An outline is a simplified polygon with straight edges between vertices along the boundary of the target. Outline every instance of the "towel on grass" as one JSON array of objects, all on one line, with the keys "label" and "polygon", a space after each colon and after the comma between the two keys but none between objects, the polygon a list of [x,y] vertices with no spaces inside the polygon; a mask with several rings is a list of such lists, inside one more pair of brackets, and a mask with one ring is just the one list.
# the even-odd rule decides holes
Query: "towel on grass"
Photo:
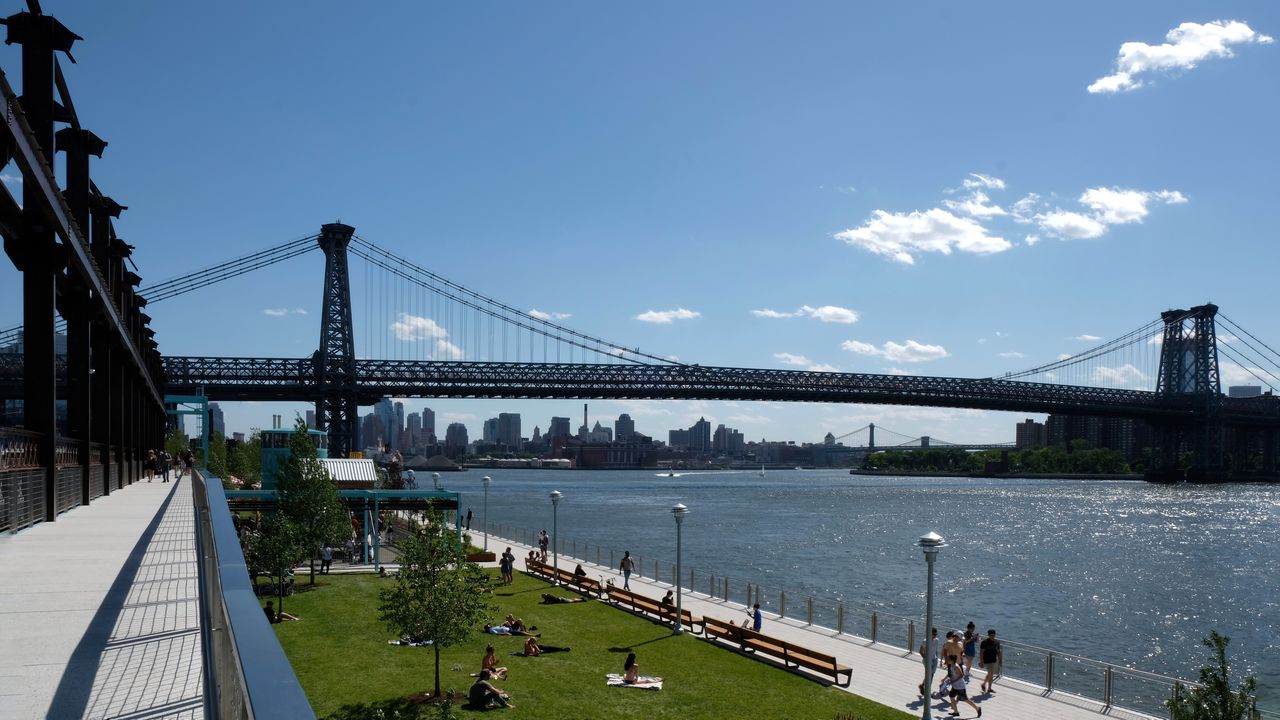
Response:
[{"label": "towel on grass", "polygon": [[606,675],[607,681],[607,686],[615,686],[626,687],[650,690],[661,690],[663,686],[663,679],[655,676],[639,676],[637,683],[626,683],[623,678],[622,674],[611,673]]},{"label": "towel on grass", "polygon": [[434,641],[430,640],[415,642],[405,639],[399,640],[389,640],[388,645],[406,646],[417,647],[432,645]]}]

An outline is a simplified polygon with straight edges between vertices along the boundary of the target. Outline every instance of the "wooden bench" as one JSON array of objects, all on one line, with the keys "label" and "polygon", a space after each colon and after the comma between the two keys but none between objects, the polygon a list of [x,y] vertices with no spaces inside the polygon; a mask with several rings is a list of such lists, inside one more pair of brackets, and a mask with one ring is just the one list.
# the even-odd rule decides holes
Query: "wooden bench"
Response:
[{"label": "wooden bench", "polygon": [[526,560],[526,572],[550,581],[573,587],[589,595],[600,595],[602,591],[602,586],[600,582],[585,576],[578,576],[568,570],[555,568],[551,564],[536,560]]},{"label": "wooden bench", "polygon": [[[651,615],[664,622],[675,622],[676,608],[635,592],[621,588],[609,587],[607,591],[607,599],[617,604],[625,605],[635,612]],[[695,633],[702,633],[703,618],[694,617],[689,609],[681,608],[680,613],[681,624],[688,627]]]},{"label": "wooden bench", "polygon": [[[836,684],[847,688],[851,681],[852,668],[838,664],[835,656],[757,632],[748,627],[735,625],[710,617],[703,617],[703,624],[706,638],[710,641],[717,639],[725,640],[745,651],[766,655],[782,660],[785,667],[803,667],[818,672],[832,675]],[[843,674],[847,680],[841,685],[840,679]]]}]

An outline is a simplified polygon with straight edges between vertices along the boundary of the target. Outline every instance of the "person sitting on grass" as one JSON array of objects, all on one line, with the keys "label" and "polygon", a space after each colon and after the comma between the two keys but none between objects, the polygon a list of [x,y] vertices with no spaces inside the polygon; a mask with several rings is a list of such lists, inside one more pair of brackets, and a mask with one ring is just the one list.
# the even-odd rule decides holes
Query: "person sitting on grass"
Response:
[{"label": "person sitting on grass", "polygon": [[526,641],[523,654],[527,657],[536,657],[545,654],[556,652],[564,652],[571,651],[569,647],[541,646],[534,637],[529,637]]},{"label": "person sitting on grass", "polygon": [[632,652],[628,654],[624,664],[624,674],[623,681],[628,684],[633,684],[637,682],[639,677],[638,666],[636,662],[636,654]]},{"label": "person sitting on grass", "polygon": [[586,598],[569,598],[557,596],[550,593],[542,593],[542,600],[543,604],[572,603],[586,602]]},{"label": "person sitting on grass", "polygon": [[486,648],[485,654],[482,660],[482,670],[488,671],[493,678],[500,679],[505,679],[508,671],[506,667],[498,666],[498,662],[495,649],[493,645],[489,644]]},{"label": "person sitting on grass", "polygon": [[519,635],[533,637],[541,637],[538,635],[524,631],[515,631],[511,628],[505,625],[483,625],[483,630],[488,633],[498,635]]},{"label": "person sitting on grass", "polygon": [[489,682],[491,675],[488,670],[482,670],[477,680],[471,687],[468,694],[468,709],[485,710],[498,707],[511,708],[515,706],[509,702],[509,696]]},{"label": "person sitting on grass", "polygon": [[523,633],[528,633],[528,631],[537,630],[536,626],[527,626],[522,619],[513,617],[513,615],[508,614],[504,623],[504,625],[512,629],[513,632],[518,634]]}]

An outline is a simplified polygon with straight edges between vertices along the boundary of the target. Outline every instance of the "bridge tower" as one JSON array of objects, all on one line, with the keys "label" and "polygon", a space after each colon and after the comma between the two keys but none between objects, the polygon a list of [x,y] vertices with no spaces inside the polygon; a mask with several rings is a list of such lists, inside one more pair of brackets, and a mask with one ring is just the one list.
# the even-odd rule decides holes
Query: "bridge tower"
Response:
[{"label": "bridge tower", "polygon": [[1194,462],[1187,479],[1202,481],[1220,480],[1225,477],[1223,403],[1220,384],[1215,318],[1218,309],[1216,305],[1206,304],[1188,310],[1170,310],[1162,313],[1161,317],[1165,324],[1156,389],[1157,395],[1170,400],[1187,402],[1202,413],[1194,425],[1167,424],[1160,428],[1161,440],[1161,467],[1158,473],[1168,480],[1177,472],[1179,453],[1186,449],[1194,450]]},{"label": "bridge tower", "polygon": [[325,255],[325,266],[319,349],[315,356],[319,398],[316,404],[316,429],[328,431],[330,457],[345,458],[358,445],[357,432],[358,411],[356,387],[356,371],[347,248],[354,233],[354,227],[338,223],[322,225],[318,242]]}]

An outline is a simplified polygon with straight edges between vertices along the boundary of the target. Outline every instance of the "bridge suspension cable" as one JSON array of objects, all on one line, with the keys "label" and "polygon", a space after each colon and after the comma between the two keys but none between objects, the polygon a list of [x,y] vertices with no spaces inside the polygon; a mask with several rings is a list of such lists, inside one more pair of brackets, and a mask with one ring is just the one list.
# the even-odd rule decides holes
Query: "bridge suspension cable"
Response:
[{"label": "bridge suspension cable", "polygon": [[1058,384],[1122,387],[1136,389],[1153,388],[1159,360],[1159,346],[1165,324],[1163,320],[1157,319],[1120,336],[1089,349],[1036,367],[999,376],[1000,380],[1020,380]]},{"label": "bridge suspension cable", "polygon": [[[1235,337],[1230,340],[1218,337],[1218,351],[1275,393],[1280,386],[1280,379],[1277,375],[1280,371],[1280,354],[1240,325],[1219,313],[1217,318]],[[1241,349],[1234,348],[1236,340],[1255,353],[1257,357],[1251,357]],[[1249,340],[1262,346],[1267,352],[1262,351]],[[1265,373],[1271,380],[1264,379],[1258,373]]]},{"label": "bridge suspension cable", "polygon": [[[202,268],[139,290],[138,294],[145,299],[149,305],[194,291],[289,259],[318,249],[316,242],[317,235],[313,234],[283,244],[260,250],[238,258]],[[24,326],[19,325],[0,331],[0,346],[16,343]],[[65,332],[66,320],[59,320],[55,326],[55,332]]]},{"label": "bridge suspension cable", "polygon": [[[461,359],[469,345],[473,359],[484,354],[483,341],[488,340],[488,355],[492,360],[498,353],[499,332],[504,357],[509,351],[508,330],[516,330],[514,349],[518,359],[523,351],[523,335],[527,335],[530,362],[534,360],[537,337],[543,340],[543,362],[552,361],[549,343],[556,343],[556,362],[561,361],[560,346],[581,350],[584,358],[590,353],[619,363],[682,365],[677,361],[573,330],[548,318],[536,317],[527,312],[467,288],[422,267],[355,234],[348,249],[351,254],[365,261],[369,268],[376,268],[404,282],[397,288],[380,287],[375,298],[375,282],[367,277],[365,283],[367,311],[383,315],[376,325],[393,331],[396,340],[435,340],[432,347],[434,359]],[[366,334],[366,355],[372,355],[372,345],[378,338]],[[427,291],[431,298],[410,297],[416,291]],[[485,338],[483,328],[487,323],[489,333]],[[428,301],[432,304],[429,313],[425,306]],[[389,348],[398,352],[404,348]],[[384,307],[377,307],[379,299]]]}]

